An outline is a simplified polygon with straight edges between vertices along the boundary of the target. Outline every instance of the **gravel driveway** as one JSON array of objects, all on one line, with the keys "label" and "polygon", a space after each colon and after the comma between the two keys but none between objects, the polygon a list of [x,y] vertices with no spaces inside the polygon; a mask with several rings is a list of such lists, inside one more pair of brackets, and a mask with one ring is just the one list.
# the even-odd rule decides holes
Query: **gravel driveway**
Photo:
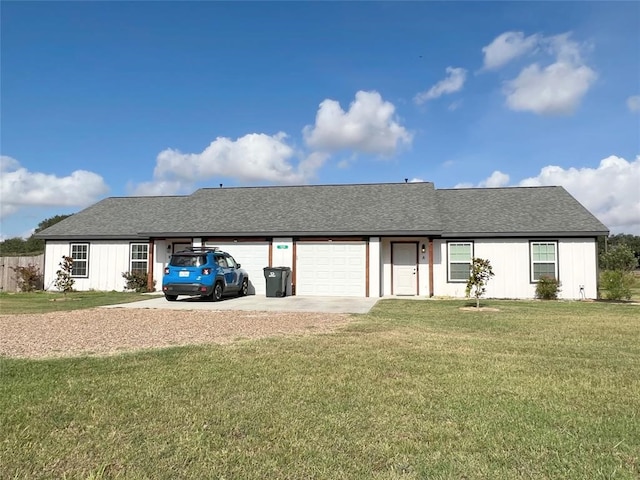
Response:
[{"label": "gravel driveway", "polygon": [[85,355],[108,355],[143,349],[184,345],[223,344],[243,339],[251,339],[274,336],[306,335],[332,332],[350,322],[352,318],[347,314],[295,312],[288,313],[249,311],[212,311],[105,308],[38,314],[0,315],[0,356],[30,358],[63,357]]}]

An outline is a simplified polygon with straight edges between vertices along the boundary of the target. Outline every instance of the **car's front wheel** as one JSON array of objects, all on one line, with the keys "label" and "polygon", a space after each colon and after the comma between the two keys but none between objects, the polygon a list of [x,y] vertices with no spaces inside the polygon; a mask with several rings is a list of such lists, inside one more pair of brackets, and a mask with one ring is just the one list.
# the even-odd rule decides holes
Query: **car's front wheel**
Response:
[{"label": "car's front wheel", "polygon": [[212,300],[215,301],[220,301],[222,298],[223,290],[222,285],[220,282],[216,282],[212,294]]},{"label": "car's front wheel", "polygon": [[178,296],[176,295],[165,294],[165,296],[166,300],[172,302],[172,301],[176,301]]},{"label": "car's front wheel", "polygon": [[246,296],[248,293],[248,280],[245,278],[242,283],[239,293],[239,296]]}]

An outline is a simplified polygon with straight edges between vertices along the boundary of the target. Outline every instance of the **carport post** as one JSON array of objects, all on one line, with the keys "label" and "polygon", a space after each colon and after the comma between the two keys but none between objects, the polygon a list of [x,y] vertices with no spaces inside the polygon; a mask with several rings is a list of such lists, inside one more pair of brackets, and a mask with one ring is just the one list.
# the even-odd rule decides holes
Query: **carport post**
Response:
[{"label": "carport post", "polygon": [[149,242],[148,264],[147,283],[147,290],[151,292],[155,290],[153,282],[154,272],[154,267],[153,269],[154,261],[154,249],[155,245],[153,239],[150,239]]}]

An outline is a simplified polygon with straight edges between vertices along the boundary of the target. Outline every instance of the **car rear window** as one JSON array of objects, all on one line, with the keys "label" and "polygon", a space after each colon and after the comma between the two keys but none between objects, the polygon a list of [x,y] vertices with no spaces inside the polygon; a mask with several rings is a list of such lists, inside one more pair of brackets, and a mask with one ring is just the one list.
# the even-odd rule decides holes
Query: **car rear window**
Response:
[{"label": "car rear window", "polygon": [[170,266],[185,267],[197,267],[207,263],[206,255],[172,255],[170,262]]}]

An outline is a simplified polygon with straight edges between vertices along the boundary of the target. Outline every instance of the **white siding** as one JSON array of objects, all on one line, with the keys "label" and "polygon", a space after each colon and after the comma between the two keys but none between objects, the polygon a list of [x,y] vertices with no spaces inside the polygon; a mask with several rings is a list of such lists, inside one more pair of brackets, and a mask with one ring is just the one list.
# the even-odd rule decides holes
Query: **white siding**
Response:
[{"label": "white siding", "polygon": [[86,242],[76,241],[72,242],[46,241],[45,262],[45,289],[55,290],[54,283],[62,256],[70,255],[70,243],[89,243],[88,278],[75,278],[74,289],[80,291],[94,290],[107,291],[123,291],[126,283],[121,273],[129,271],[129,255],[130,243],[135,241],[96,241]]},{"label": "white siding", "polygon": [[369,297],[381,297],[381,242],[379,237],[371,237],[369,240]]},{"label": "white siding", "polygon": [[581,298],[580,286],[584,286],[584,294],[585,298],[597,298],[597,242],[593,239],[562,239],[558,245],[559,271],[559,277],[562,285],[560,294],[561,298],[572,299],[577,299]]},{"label": "white siding", "polygon": [[[488,283],[485,297],[496,298],[530,299],[535,297],[536,284],[530,281],[530,239],[473,239],[473,256],[490,260],[495,275]],[[584,285],[585,298],[597,298],[596,275],[596,243],[594,239],[558,239],[559,278],[562,285],[559,297],[565,299],[580,299],[580,285]],[[464,298],[466,283],[447,283],[447,241],[437,239],[434,243],[434,296]],[[544,240],[556,240],[551,238]]]}]

